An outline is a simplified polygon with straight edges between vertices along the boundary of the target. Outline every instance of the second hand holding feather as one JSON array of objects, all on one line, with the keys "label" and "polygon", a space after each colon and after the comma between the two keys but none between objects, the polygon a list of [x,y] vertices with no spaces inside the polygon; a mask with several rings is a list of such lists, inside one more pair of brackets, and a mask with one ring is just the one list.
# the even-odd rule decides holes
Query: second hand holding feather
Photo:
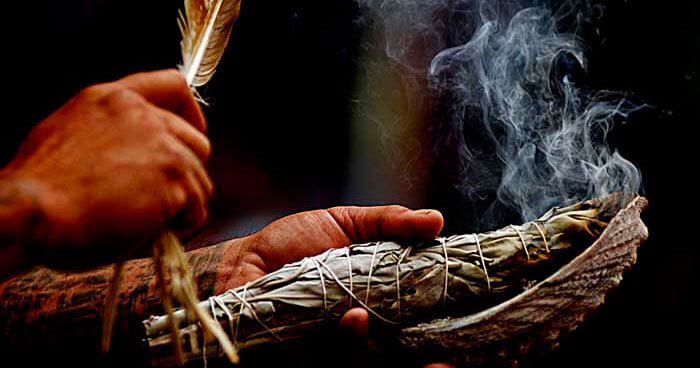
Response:
[{"label": "second hand holding feather", "polygon": [[[212,77],[228,43],[232,27],[240,12],[240,0],[184,0],[185,13],[181,12],[178,21],[182,36],[181,48],[183,63],[180,69],[193,93],[197,94],[196,88],[205,85]],[[164,307],[167,313],[172,315],[172,303],[170,293],[189,311],[194,315],[204,329],[218,341],[222,349],[232,363],[238,363],[239,358],[237,350],[219,324],[200,308],[194,280],[184,255],[184,249],[177,237],[172,231],[164,231],[153,246],[154,254]],[[107,352],[110,348],[112,331],[116,314],[117,296],[123,271],[123,261],[115,265],[115,271],[103,318],[102,341],[102,351]],[[185,364],[181,344],[176,344],[175,354],[180,364]],[[169,290],[165,282],[165,272],[170,271],[171,286]],[[175,341],[180,341],[181,337],[173,324],[173,334]]]}]

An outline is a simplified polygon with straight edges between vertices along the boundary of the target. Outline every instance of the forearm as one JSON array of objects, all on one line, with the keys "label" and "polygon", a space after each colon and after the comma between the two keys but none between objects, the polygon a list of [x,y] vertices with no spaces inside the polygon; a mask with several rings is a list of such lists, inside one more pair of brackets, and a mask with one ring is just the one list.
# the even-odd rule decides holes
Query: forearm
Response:
[{"label": "forearm", "polygon": [[32,187],[31,183],[18,180],[8,175],[6,171],[0,169],[0,280],[31,265],[31,255],[34,244],[38,238],[42,218],[35,192]]},{"label": "forearm", "polygon": [[[104,267],[99,269],[82,273],[63,273],[44,268],[34,268],[24,274],[13,276],[0,285],[0,343],[18,347],[61,344],[69,340],[72,347],[82,346],[75,341],[88,342],[81,349],[96,350],[99,342],[101,320],[106,296],[112,279],[113,267]],[[134,340],[141,321],[151,315],[163,313],[153,265],[151,259],[139,259],[127,262],[119,294],[119,306],[118,319],[115,325],[115,341],[128,337]],[[226,275],[231,272],[232,257],[239,253],[237,240],[189,252],[189,262],[194,272],[201,299],[223,291]]]}]

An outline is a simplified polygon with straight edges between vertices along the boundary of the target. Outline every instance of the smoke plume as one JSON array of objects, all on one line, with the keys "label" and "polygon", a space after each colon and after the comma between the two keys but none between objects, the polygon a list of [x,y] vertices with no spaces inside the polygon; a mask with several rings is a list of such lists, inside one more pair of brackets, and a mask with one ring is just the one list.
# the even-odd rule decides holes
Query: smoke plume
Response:
[{"label": "smoke plume", "polygon": [[578,81],[577,77],[586,73],[586,45],[578,33],[582,26],[595,23],[602,13],[601,8],[588,1],[475,0],[356,0],[369,10],[383,32],[383,48],[387,57],[404,66],[417,78],[426,78],[435,105],[436,153],[454,174],[455,186],[470,199],[496,198],[499,206],[505,206],[518,212],[524,220],[532,220],[551,207],[616,192],[632,195],[640,191],[641,175],[635,166],[609,147],[606,141],[611,128],[639,107],[629,102],[621,93],[591,90]]}]

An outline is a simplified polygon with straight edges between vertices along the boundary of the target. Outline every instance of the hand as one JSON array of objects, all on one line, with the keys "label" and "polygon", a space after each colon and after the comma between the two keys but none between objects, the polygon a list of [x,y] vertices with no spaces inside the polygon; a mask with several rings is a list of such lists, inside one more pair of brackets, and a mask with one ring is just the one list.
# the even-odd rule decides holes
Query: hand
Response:
[{"label": "hand", "polygon": [[216,288],[220,292],[237,287],[248,281],[254,280],[280,268],[285,264],[295,262],[305,257],[317,255],[329,249],[343,247],[357,243],[382,240],[397,240],[416,241],[432,239],[438,235],[443,225],[443,218],[439,212],[432,210],[413,211],[401,206],[382,206],[380,207],[342,207],[298,213],[275,221],[254,235],[241,239],[232,240],[230,244],[239,243],[227,248],[224,258],[234,260],[227,265],[227,270],[217,271],[218,275],[229,275],[228,278],[218,280]]},{"label": "hand", "polygon": [[115,82],[88,87],[40,123],[30,134],[11,163],[0,173],[30,189],[40,210],[41,222],[34,237],[41,248],[37,251],[51,266],[86,267],[115,259],[139,248],[176,216],[186,224],[182,230],[186,231],[204,224],[208,216],[207,203],[214,187],[203,165],[210,153],[210,144],[204,133],[206,125],[203,115],[179,72],[171,70],[136,74]]},{"label": "hand", "polygon": [[[285,264],[297,261],[305,257],[317,255],[331,248],[337,248],[370,241],[389,240],[419,241],[433,239],[440,233],[443,225],[443,218],[439,212],[431,210],[412,211],[401,206],[386,206],[382,207],[338,207],[327,210],[305,212],[289,216],[272,223],[259,232],[249,237],[232,241],[236,242],[241,241],[237,246],[229,246],[223,259],[234,259],[225,270],[220,270],[217,275],[230,275],[229,278],[219,280],[216,289],[219,293],[239,286],[280,268]],[[354,340],[362,339],[367,342],[368,314],[363,308],[349,310],[341,320],[341,327],[354,333]],[[451,368],[450,364],[433,364],[425,367],[438,368]]]}]

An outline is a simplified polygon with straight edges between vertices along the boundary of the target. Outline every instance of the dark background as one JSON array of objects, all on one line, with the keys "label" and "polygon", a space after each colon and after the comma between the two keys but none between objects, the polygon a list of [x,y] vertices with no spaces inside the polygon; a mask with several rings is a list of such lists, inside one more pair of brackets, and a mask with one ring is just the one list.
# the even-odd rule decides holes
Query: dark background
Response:
[{"label": "dark background", "polygon": [[[414,207],[436,207],[445,213],[449,234],[469,228],[462,208],[467,207],[437,170],[404,170],[382,151],[382,140],[359,134],[353,124],[359,86],[358,77],[365,30],[357,18],[361,10],[350,0],[282,1],[246,1],[218,74],[202,92],[211,105],[206,109],[214,151],[209,167],[218,190],[212,206],[212,221],[192,242],[202,245],[255,231],[276,218],[303,210],[345,204],[375,204],[398,203]],[[698,289],[689,281],[696,276],[695,174],[698,168],[696,124],[700,123],[700,86],[699,67],[700,13],[693,2],[610,1],[600,24],[600,36],[591,37],[589,81],[595,87],[628,92],[651,107],[632,115],[627,124],[618,126],[611,139],[620,152],[640,168],[650,205],[643,215],[651,237],[640,249],[638,263],[598,312],[550,354],[522,362],[527,367],[559,367],[679,365],[689,362],[697,341],[697,305],[689,296]],[[8,161],[30,128],[86,85],[113,80],[134,72],[174,67],[179,61],[179,36],[175,21],[179,0],[68,0],[12,5],[2,10],[7,21],[4,33],[3,63],[6,91],[2,100],[2,129],[0,135],[0,163]],[[429,141],[428,128],[416,134]],[[349,353],[339,348],[338,356]]]}]

